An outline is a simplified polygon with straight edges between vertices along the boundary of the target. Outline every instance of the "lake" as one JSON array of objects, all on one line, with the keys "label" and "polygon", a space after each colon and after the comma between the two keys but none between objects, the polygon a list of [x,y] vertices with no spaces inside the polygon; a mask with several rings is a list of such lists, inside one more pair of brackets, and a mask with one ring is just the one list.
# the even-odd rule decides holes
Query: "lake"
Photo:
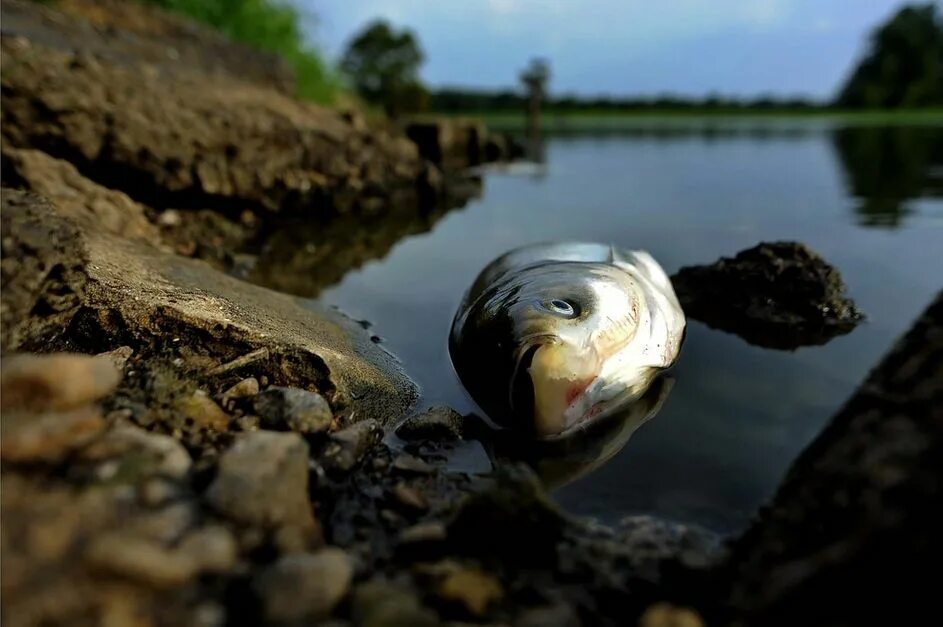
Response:
[{"label": "lake", "polygon": [[670,274],[685,265],[710,263],[766,240],[797,240],[807,244],[840,270],[851,295],[869,319],[855,330],[826,344],[792,351],[766,350],[691,320],[680,360],[672,373],[675,384],[657,417],[642,426],[619,453],[596,471],[553,492],[557,500],[571,512],[612,522],[628,514],[648,513],[729,533],[742,528],[773,492],[787,468],[943,285],[943,126],[851,126],[800,120],[658,127],[649,123],[617,134],[570,135],[547,139],[544,166],[517,173],[485,175],[483,195],[436,221],[428,232],[409,235],[392,244],[386,256],[345,274],[318,298],[366,321],[422,387],[423,404],[449,404],[463,412],[477,411],[452,372],[446,343],[452,318],[462,294],[483,266],[506,250],[529,243],[552,240],[587,240],[649,250]]}]

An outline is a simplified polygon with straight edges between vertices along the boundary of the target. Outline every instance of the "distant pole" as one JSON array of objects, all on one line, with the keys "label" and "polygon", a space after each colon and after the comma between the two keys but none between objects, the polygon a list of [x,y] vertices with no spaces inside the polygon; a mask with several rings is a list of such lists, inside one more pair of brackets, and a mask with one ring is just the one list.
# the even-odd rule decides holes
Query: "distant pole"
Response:
[{"label": "distant pole", "polygon": [[542,102],[546,96],[547,86],[550,76],[549,62],[544,59],[532,59],[529,65],[520,75],[520,79],[524,86],[527,94],[526,125],[526,131],[530,155],[535,161],[542,161],[542,147],[540,118]]}]

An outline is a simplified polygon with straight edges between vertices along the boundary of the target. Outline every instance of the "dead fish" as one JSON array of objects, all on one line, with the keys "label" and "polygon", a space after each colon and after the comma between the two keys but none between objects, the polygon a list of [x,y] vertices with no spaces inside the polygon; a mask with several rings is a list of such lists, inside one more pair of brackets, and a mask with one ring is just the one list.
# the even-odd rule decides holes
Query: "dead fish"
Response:
[{"label": "dead fish", "polygon": [[657,374],[676,362],[684,335],[685,319],[667,274],[647,252],[621,250],[611,246],[591,243],[557,243],[527,246],[502,255],[482,271],[464,297],[453,322],[450,338],[450,353],[454,369],[472,398],[499,425],[529,432],[540,438],[561,438],[617,412],[619,408],[641,397]]}]

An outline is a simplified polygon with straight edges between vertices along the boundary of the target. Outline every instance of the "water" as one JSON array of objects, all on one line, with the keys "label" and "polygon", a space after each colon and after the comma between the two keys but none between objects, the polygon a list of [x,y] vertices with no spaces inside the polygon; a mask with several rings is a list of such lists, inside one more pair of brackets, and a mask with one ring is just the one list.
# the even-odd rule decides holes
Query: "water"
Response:
[{"label": "water", "polygon": [[642,426],[608,464],[555,492],[556,499],[572,512],[612,522],[630,513],[650,513],[727,532],[739,530],[771,495],[787,468],[901,333],[905,332],[943,282],[943,128],[833,127],[827,124],[794,122],[785,126],[656,132],[550,139],[546,147],[546,167],[534,176],[488,174],[482,197],[429,226],[431,231],[403,238],[384,257],[345,274],[340,282],[321,293],[321,299],[369,321],[422,387],[425,404],[447,403],[466,413],[475,409],[452,372],[447,353],[447,337],[453,313],[466,287],[485,264],[510,248],[545,240],[590,240],[649,250],[671,274],[682,265],[708,263],[768,239],[804,241],[840,269],[852,296],[868,316],[867,324],[825,345],[788,352],[762,349],[692,320],[675,374],[675,385],[657,417]]}]

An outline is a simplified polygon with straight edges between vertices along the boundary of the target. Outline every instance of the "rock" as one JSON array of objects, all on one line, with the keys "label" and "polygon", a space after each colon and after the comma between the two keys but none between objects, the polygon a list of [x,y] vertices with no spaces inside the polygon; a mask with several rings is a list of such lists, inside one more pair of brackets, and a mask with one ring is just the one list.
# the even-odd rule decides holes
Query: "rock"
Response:
[{"label": "rock", "polygon": [[222,396],[225,402],[231,399],[238,399],[251,397],[257,395],[260,389],[258,380],[254,377],[249,377],[238,382],[223,392]]},{"label": "rock", "polygon": [[725,569],[730,575],[726,604],[729,625],[792,625],[807,621],[835,624],[919,624],[938,611],[936,577],[926,575],[937,570],[942,549],[943,510],[930,504],[943,502],[943,476],[940,472],[943,441],[943,291],[870,374],[857,391],[792,465],[768,507],[763,509],[754,525],[732,545]]},{"label": "rock", "polygon": [[23,463],[43,462],[50,463],[62,461],[68,454],[93,440],[106,426],[99,409],[95,407],[84,407],[76,409],[38,414],[14,413],[4,410],[3,419],[0,423],[0,457],[4,462]]},{"label": "rock", "polygon": [[382,580],[373,580],[357,586],[353,595],[351,613],[355,624],[361,627],[395,627],[400,626],[421,627],[437,627],[440,623],[436,614],[421,604],[414,591],[402,585]]},{"label": "rock", "polygon": [[73,165],[66,161],[54,158],[37,150],[19,150],[3,145],[4,184],[28,189],[54,202],[60,213],[91,229],[102,229],[123,237],[158,245],[162,239],[158,230],[147,218],[144,207],[123,193],[97,184],[81,175]]},{"label": "rock", "polygon": [[294,431],[305,434],[319,433],[328,430],[333,420],[333,414],[326,400],[318,393],[296,388],[273,386],[254,397],[253,408],[261,419],[262,427]]},{"label": "rock", "polygon": [[418,440],[451,441],[463,438],[464,417],[454,409],[444,406],[437,406],[429,408],[406,419],[396,430],[396,435],[405,440],[414,441]]},{"label": "rock", "polygon": [[405,453],[401,453],[393,461],[392,467],[399,472],[406,474],[417,474],[421,475],[435,473],[435,468],[419,458]]},{"label": "rock", "polygon": [[343,550],[336,548],[326,548],[314,554],[296,554],[283,557],[256,578],[252,586],[263,603],[265,618],[272,623],[321,620],[329,616],[338,603],[348,594],[353,577],[353,566],[350,558]]},{"label": "rock", "polygon": [[734,333],[753,344],[770,348],[791,349],[806,345],[823,344],[836,336],[850,332],[864,317],[844,294],[845,286],[837,270],[803,244],[792,242],[763,243],[739,253],[733,258],[724,258],[708,266],[685,267],[670,278],[686,314],[715,328]]},{"label": "rock", "polygon": [[156,542],[118,532],[98,536],[86,550],[84,558],[91,568],[136,581],[158,588],[171,588],[180,586],[190,581],[197,573],[197,564],[187,555],[164,547]]},{"label": "rock", "polygon": [[636,515],[623,518],[616,529],[618,541],[622,543],[637,576],[653,581],[658,581],[662,564],[669,561],[678,563],[689,569],[705,569],[720,562],[724,555],[722,537],[698,526],[681,524],[645,515]]},{"label": "rock", "polygon": [[6,356],[0,369],[0,405],[4,410],[55,411],[74,409],[94,402],[113,392],[121,379],[121,372],[109,358],[70,354],[49,355],[18,355]]},{"label": "rock", "polygon": [[123,346],[116,349],[96,355],[96,357],[109,359],[118,371],[123,371],[128,361],[135,351],[129,346]]},{"label": "rock", "polygon": [[515,627],[581,627],[582,624],[575,610],[561,601],[553,604],[541,607],[533,608],[521,612],[514,624]]},{"label": "rock", "polygon": [[490,605],[500,601],[504,595],[503,588],[498,580],[492,575],[476,568],[457,568],[446,574],[437,587],[437,593],[440,599],[445,601],[459,604],[470,614],[475,617],[481,617],[485,615]]},{"label": "rock", "polygon": [[234,536],[227,528],[220,525],[212,525],[197,529],[186,535],[180,543],[177,549],[180,553],[188,556],[193,561],[200,572],[205,572],[222,574],[230,571],[235,566],[238,556],[238,547]]},{"label": "rock", "polygon": [[403,544],[419,544],[440,542],[445,540],[447,536],[447,531],[445,525],[439,521],[426,521],[412,526],[402,530],[398,537],[399,542]]},{"label": "rock", "polygon": [[180,480],[186,477],[190,470],[192,462],[189,454],[179,441],[169,436],[152,433],[133,425],[116,425],[93,443],[81,450],[78,456],[79,461],[101,465],[111,462],[114,469],[108,478],[113,481],[120,480],[136,483],[152,477],[158,477]]},{"label": "rock", "polygon": [[428,502],[421,492],[417,489],[400,482],[395,485],[393,489],[393,496],[399,503],[409,509],[420,511],[427,510],[429,506]]},{"label": "rock", "polygon": [[483,487],[460,502],[447,526],[449,545],[458,553],[479,558],[483,556],[500,556],[500,559],[522,564],[546,564],[555,560],[557,544],[563,536],[566,520],[558,508],[549,498],[531,470],[524,465],[510,465],[499,468]]},{"label": "rock", "polygon": [[229,430],[230,418],[208,394],[201,390],[196,390],[192,394],[180,398],[177,403],[177,409],[198,426],[222,432]]},{"label": "rock", "polygon": [[404,126],[405,133],[417,146],[422,157],[446,170],[452,170],[466,168],[480,164],[485,156],[482,149],[486,131],[481,122],[476,120],[440,117],[409,120]]},{"label": "rock", "polygon": [[[4,279],[10,275],[13,285],[9,301],[5,282],[4,302],[10,311],[9,347],[22,349],[112,345],[132,346],[141,359],[166,348],[168,338],[188,337],[187,350],[197,354],[212,354],[221,364],[256,350],[266,349],[270,357],[253,365],[259,377],[268,376],[274,385],[309,385],[325,392],[343,416],[371,417],[386,422],[401,418],[416,400],[416,388],[392,357],[374,343],[362,327],[336,312],[302,307],[294,298],[262,289],[224,275],[198,261],[181,258],[98,232],[84,232],[62,222],[50,205],[37,197],[5,189],[2,194],[4,245]],[[69,266],[69,273],[56,273],[56,281],[17,279],[32,262],[36,258],[36,267]],[[50,306],[50,289],[61,300]],[[70,251],[69,259],[61,258],[64,249]],[[24,321],[12,316],[14,308]],[[30,313],[52,311],[48,316]]]},{"label": "rock", "polygon": [[359,464],[370,450],[381,441],[383,433],[382,429],[376,421],[367,419],[345,428],[331,435],[330,442],[319,457],[319,461],[326,471],[337,474],[349,472]]},{"label": "rock", "polygon": [[642,615],[638,623],[639,627],[704,627],[704,622],[698,613],[692,609],[676,607],[666,603],[659,603],[649,607]]},{"label": "rock", "polygon": [[217,475],[206,493],[208,502],[221,514],[243,523],[266,528],[289,526],[312,534],[316,527],[308,495],[308,447],[298,434],[258,431],[237,436],[234,445],[221,456]]}]

